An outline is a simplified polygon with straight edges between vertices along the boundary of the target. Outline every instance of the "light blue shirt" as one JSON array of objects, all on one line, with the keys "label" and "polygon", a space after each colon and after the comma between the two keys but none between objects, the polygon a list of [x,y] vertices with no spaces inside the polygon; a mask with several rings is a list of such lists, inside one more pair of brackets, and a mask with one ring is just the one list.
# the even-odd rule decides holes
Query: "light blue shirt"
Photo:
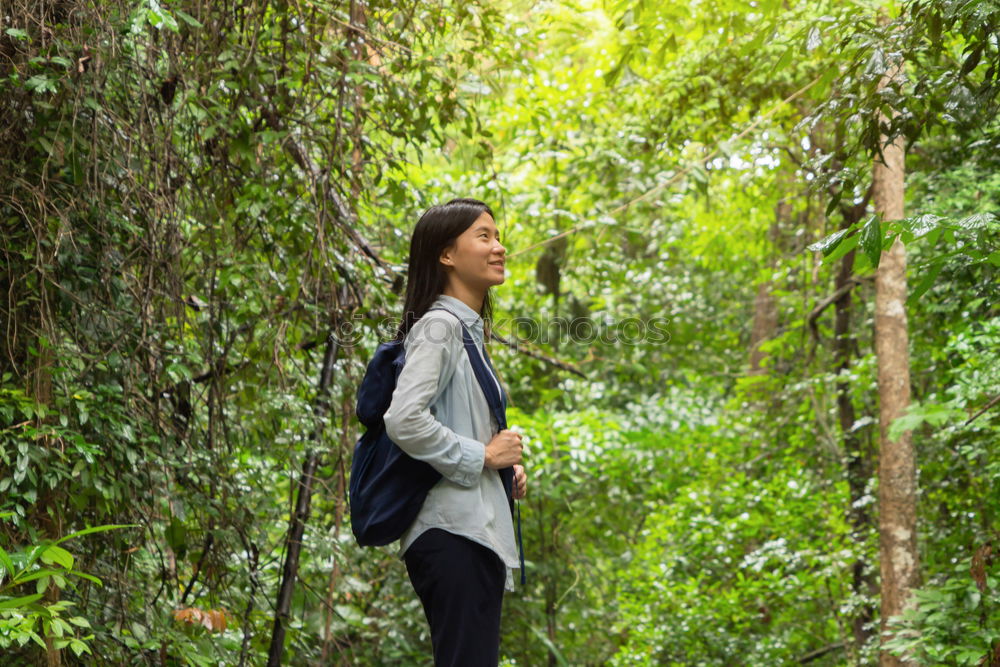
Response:
[{"label": "light blue shirt", "polygon": [[463,345],[460,317],[483,355],[483,322],[478,313],[458,299],[441,294],[431,307],[447,309],[429,311],[414,324],[404,340],[405,362],[384,419],[388,435],[401,449],[414,458],[428,463],[441,473],[442,479],[430,490],[416,519],[400,540],[401,555],[426,529],[437,528],[465,537],[494,551],[507,567],[507,589],[512,588],[511,569],[520,567],[510,510],[498,471],[484,467],[485,446],[499,430]]}]

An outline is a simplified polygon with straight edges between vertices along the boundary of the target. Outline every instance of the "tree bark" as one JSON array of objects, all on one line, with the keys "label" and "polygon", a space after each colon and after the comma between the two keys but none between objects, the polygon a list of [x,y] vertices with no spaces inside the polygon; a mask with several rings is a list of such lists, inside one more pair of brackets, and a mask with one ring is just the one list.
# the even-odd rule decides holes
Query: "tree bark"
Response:
[{"label": "tree bark", "polygon": [[[777,306],[773,293],[773,282],[769,279],[763,281],[758,285],[754,306],[754,315],[751,332],[749,360],[751,376],[766,374],[768,370],[762,365],[767,356],[760,348],[761,344],[774,337],[777,330]],[[775,208],[775,220],[768,231],[772,247],[772,257],[767,266],[773,271],[776,264],[775,257],[782,253],[779,241],[782,229],[791,216],[791,205],[785,200],[781,200]]]},{"label": "tree bark", "polygon": [[[889,439],[889,429],[894,420],[904,414],[910,402],[910,384],[907,319],[905,304],[907,289],[905,247],[897,238],[891,248],[883,252],[876,276],[875,340],[878,365],[878,383],[880,399],[879,523],[881,582],[881,627],[884,638],[888,619],[903,612],[911,592],[919,583],[919,560],[917,546],[916,506],[917,498],[915,460],[910,432],[906,432],[895,439]],[[902,219],[903,215],[904,173],[904,145],[902,137],[889,142],[883,137],[883,159],[874,161],[873,170],[875,214],[885,221]],[[895,657],[882,650],[880,665],[890,667],[915,664],[907,659]],[[896,64],[883,78],[881,86],[885,86],[894,78],[902,75],[902,64]]]},{"label": "tree bark", "polygon": [[777,313],[775,301],[772,292],[772,286],[771,281],[763,281],[758,285],[754,305],[754,318],[751,332],[750,349],[750,375],[765,375],[767,371],[763,364],[767,355],[760,348],[761,344],[773,337],[777,324]]}]

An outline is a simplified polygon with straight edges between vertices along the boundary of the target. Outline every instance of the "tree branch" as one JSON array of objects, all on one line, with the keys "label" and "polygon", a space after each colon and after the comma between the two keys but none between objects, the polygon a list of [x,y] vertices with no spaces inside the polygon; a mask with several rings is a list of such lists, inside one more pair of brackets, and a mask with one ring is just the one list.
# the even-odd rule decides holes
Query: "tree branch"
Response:
[{"label": "tree branch", "polygon": [[965,422],[962,426],[967,426],[990,409],[999,403],[1000,403],[1000,393],[991,399],[987,404]]},{"label": "tree branch", "polygon": [[515,352],[520,353],[543,362],[560,369],[574,374],[582,378],[586,379],[587,376],[579,369],[567,363],[543,354],[539,352],[527,349],[515,342],[509,340],[494,332],[490,332],[490,338],[499,342]]},{"label": "tree branch", "polygon": [[200,557],[194,568],[193,573],[180,599],[180,605],[186,605],[186,600],[198,578],[209,552],[213,546],[214,538],[211,526],[205,538],[202,552]]},{"label": "tree branch", "polygon": [[[268,667],[277,667],[281,663],[286,626],[288,622],[294,586],[298,577],[299,561],[306,522],[309,516],[316,471],[319,461],[318,451],[314,448],[307,451],[298,485],[298,493],[294,509],[290,518],[286,542],[286,552],[277,599],[274,622],[267,663]],[[332,379],[333,369],[340,347],[332,330],[327,341],[316,400],[316,414],[319,419],[310,439],[315,443],[320,437],[328,404],[327,395]]]},{"label": "tree branch", "polygon": [[831,652],[838,650],[843,649],[845,645],[844,642],[838,642],[812,651],[804,655],[797,659],[798,664],[805,664],[814,661]]},{"label": "tree branch", "polygon": [[826,297],[815,306],[807,317],[807,322],[814,340],[819,340],[819,333],[816,321],[825,309],[837,301],[845,295],[856,285],[861,284],[861,280],[856,277],[852,277],[843,285],[832,294]]}]

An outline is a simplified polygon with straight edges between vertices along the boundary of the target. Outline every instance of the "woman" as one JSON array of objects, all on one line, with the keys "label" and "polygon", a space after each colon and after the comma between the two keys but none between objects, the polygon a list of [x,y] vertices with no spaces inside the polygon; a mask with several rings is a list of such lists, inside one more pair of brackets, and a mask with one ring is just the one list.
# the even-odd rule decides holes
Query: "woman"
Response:
[{"label": "woman", "polygon": [[503,591],[512,588],[511,570],[519,565],[509,504],[498,470],[514,466],[513,499],[524,498],[527,478],[521,463],[521,438],[515,431],[498,429],[463,343],[463,323],[483,356],[484,321],[489,324],[491,314],[490,287],[504,283],[505,253],[492,212],[485,203],[471,199],[456,199],[426,211],[415,226],[411,242],[404,315],[397,336],[404,339],[406,360],[384,420],[389,437],[410,456],[431,464],[443,477],[430,491],[413,525],[401,536],[401,550],[411,580],[429,622],[436,666],[497,666],[499,659],[500,620]]}]

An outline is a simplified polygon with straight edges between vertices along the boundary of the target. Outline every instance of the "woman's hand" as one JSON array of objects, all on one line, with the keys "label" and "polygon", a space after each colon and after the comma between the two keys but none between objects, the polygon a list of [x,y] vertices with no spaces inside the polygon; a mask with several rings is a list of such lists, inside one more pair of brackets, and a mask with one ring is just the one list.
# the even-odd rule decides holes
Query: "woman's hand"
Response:
[{"label": "woman's hand", "polygon": [[515,500],[526,498],[527,482],[526,473],[524,467],[521,465],[514,465],[514,481],[512,491],[512,495]]},{"label": "woman's hand", "polygon": [[484,467],[495,469],[502,469],[520,463],[522,459],[522,436],[515,432],[510,430],[502,430],[496,434],[486,446]]}]

